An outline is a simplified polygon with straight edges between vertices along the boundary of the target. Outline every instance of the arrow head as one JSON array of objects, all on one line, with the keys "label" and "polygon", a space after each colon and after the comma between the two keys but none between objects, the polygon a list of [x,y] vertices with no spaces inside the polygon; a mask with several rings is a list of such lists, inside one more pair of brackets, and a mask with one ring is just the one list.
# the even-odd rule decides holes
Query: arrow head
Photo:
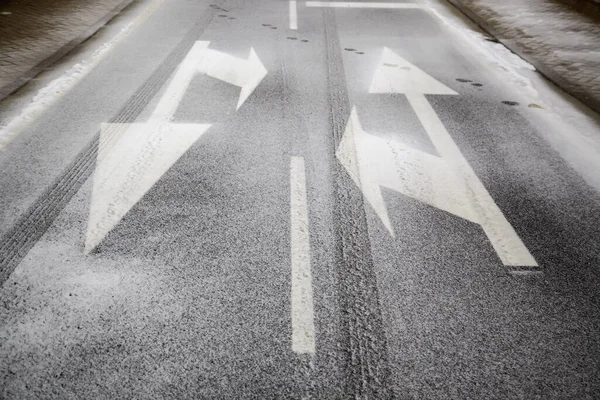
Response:
[{"label": "arrow head", "polygon": [[136,123],[132,124],[102,124],[98,162],[94,176],[94,180],[88,225],[85,243],[85,253],[89,254],[148,191],[211,126],[207,124],[177,124],[167,123],[160,125],[152,123]]},{"label": "arrow head", "polygon": [[457,93],[414,65],[404,59],[388,48],[384,47],[380,64],[377,69],[370,87],[369,93],[399,93],[406,94],[410,93],[427,94],[434,94],[457,95]]},{"label": "arrow head", "polygon": [[242,86],[236,110],[240,108],[241,106],[254,90],[260,83],[267,73],[267,71],[253,48],[251,48],[250,53],[248,60],[248,66],[247,79],[244,85]]},{"label": "arrow head", "polygon": [[386,148],[380,148],[379,142],[371,140],[370,135],[363,131],[356,109],[353,107],[352,111],[341,141],[336,151],[336,156],[356,184],[361,190],[366,201],[369,203],[391,235],[395,236],[388,214],[386,205],[381,193],[379,184],[374,178],[369,164],[378,159],[370,156],[374,153],[379,154],[386,152]]}]

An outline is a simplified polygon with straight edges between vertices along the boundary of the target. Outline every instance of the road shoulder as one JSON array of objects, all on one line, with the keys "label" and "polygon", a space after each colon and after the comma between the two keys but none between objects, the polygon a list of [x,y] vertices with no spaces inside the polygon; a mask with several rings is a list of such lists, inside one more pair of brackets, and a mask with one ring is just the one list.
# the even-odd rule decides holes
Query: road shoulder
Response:
[{"label": "road shoulder", "polygon": [[516,0],[497,2],[490,0],[447,0],[496,39],[521,57],[535,66],[538,71],[562,89],[596,112],[600,112],[600,82],[597,71],[600,60],[596,54],[600,54],[600,43],[597,39],[600,35],[600,6],[591,2],[577,2],[570,0],[553,1],[537,0],[532,1]]},{"label": "road shoulder", "polygon": [[27,2],[18,4],[13,3],[0,9],[2,21],[0,28],[0,70],[2,78],[0,80],[0,100],[9,96],[93,35],[130,4],[134,0],[104,0],[96,2],[80,4],[76,6],[70,5],[66,2],[35,3]]}]

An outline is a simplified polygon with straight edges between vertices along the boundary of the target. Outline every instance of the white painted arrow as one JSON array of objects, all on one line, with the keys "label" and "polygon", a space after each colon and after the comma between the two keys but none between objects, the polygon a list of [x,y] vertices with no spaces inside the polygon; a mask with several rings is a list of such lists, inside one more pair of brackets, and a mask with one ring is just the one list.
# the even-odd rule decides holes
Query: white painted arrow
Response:
[{"label": "white painted arrow", "polygon": [[102,124],[85,246],[85,253],[92,251],[129,211],[191,146],[210,128],[211,124],[181,124],[172,122],[172,118],[192,79],[200,72],[241,87],[238,109],[267,73],[253,49],[248,60],[242,60],[208,49],[209,41],[200,41],[195,43],[182,62],[147,123],[121,124]]},{"label": "white painted arrow", "polygon": [[381,60],[376,71],[368,93],[399,93],[408,94],[412,93],[425,94],[436,94],[457,95],[457,93],[415,66],[402,58],[388,48],[384,47]]},{"label": "white painted arrow", "polygon": [[266,75],[267,71],[256,54],[252,47],[247,60],[242,59],[210,49],[205,48],[198,66],[198,71],[202,73],[240,87],[241,91],[237,106],[238,110]]},{"label": "white painted arrow", "polygon": [[379,187],[385,187],[417,199],[428,204],[474,222],[478,222],[468,204],[464,183],[448,169],[447,164],[439,157],[413,149],[401,143],[385,140],[367,133],[362,128],[356,109],[354,107],[336,154],[356,184],[361,188],[366,199],[376,212],[390,233],[394,236],[394,230],[388,216],[387,209]]},{"label": "white painted arrow", "polygon": [[180,101],[197,71],[197,65],[208,42],[196,42],[181,64],[147,123],[123,124],[102,124],[99,145],[85,246],[86,254],[93,250],[126,214],[189,148],[212,125],[204,124],[175,124],[170,121]]},{"label": "white painted arrow", "polygon": [[370,89],[371,93],[404,93],[441,157],[419,151],[399,143],[386,141],[368,134],[362,130],[356,109],[353,109],[343,137],[336,154],[354,181],[361,189],[366,200],[371,205],[390,233],[395,235],[380,189],[381,185],[480,225],[483,229],[502,262],[506,265],[517,266],[537,266],[537,263],[478,178],[456,145],[426,98],[423,94],[458,94],[385,47],[380,65],[377,70]]},{"label": "white painted arrow", "polygon": [[138,124],[104,124],[101,133],[101,142],[106,140],[110,133],[120,129],[123,133],[121,138],[112,146],[112,150],[99,160],[95,173],[92,199],[90,207],[90,214],[84,252],[88,253],[95,248],[126,214],[154,185],[170,168],[208,129],[211,125],[193,124],[173,124],[167,123],[153,126],[147,123]]}]

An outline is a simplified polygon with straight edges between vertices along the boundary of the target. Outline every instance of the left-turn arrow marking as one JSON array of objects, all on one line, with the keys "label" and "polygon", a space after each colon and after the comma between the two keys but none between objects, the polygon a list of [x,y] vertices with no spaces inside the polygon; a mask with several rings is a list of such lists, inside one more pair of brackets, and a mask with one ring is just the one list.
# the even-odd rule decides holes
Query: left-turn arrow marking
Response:
[{"label": "left-turn arrow marking", "polygon": [[380,188],[385,187],[417,199],[422,202],[477,223],[477,219],[469,205],[464,184],[452,171],[442,158],[417,150],[398,142],[385,140],[365,132],[362,128],[357,112],[354,107],[336,154],[354,181],[362,190],[363,194],[392,236],[395,235]]},{"label": "left-turn arrow marking", "polygon": [[425,94],[442,94],[457,95],[457,93],[393,52],[389,48],[384,48],[380,65],[375,74],[370,89],[370,93],[393,93],[404,94],[438,152],[439,157],[413,149],[400,143],[384,141],[363,131],[356,110],[352,110],[343,138],[336,152],[337,156],[390,233],[394,236],[394,230],[388,216],[387,208],[381,194],[380,186],[386,187],[473,222],[481,226],[505,266],[537,266],[537,263],[468,163],[426,98]]}]

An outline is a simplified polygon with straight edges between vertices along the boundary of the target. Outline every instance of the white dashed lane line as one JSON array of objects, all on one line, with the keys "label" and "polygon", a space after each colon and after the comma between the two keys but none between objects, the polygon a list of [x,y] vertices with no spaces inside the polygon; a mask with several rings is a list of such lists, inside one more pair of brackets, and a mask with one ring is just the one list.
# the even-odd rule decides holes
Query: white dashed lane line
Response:
[{"label": "white dashed lane line", "polygon": [[305,168],[304,159],[300,157],[292,157],[290,167],[291,205],[291,300],[292,334],[292,350],[297,353],[306,354],[315,354],[315,337],[312,280],[310,260],[309,230],[307,200]]}]

